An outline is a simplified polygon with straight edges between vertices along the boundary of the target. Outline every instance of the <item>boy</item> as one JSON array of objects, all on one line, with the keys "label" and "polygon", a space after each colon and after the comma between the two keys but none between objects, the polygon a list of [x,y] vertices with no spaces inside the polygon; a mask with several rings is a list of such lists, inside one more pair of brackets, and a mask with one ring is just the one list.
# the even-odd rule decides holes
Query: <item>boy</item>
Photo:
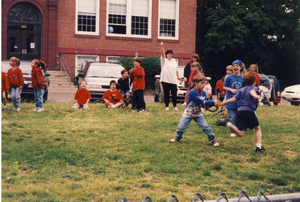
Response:
[{"label": "boy", "polygon": [[74,98],[76,101],[75,105],[72,107],[76,109],[80,108],[89,109],[88,105],[89,101],[91,98],[91,96],[88,90],[86,89],[87,83],[85,80],[82,80],[80,83],[80,89],[78,89],[75,95],[75,98]]},{"label": "boy", "polygon": [[178,126],[175,134],[175,138],[171,139],[170,141],[171,143],[178,142],[182,139],[182,136],[192,119],[193,120],[199,125],[199,126],[203,131],[203,132],[207,134],[208,138],[211,142],[214,147],[219,146],[219,144],[216,139],[210,127],[206,122],[205,117],[204,119],[203,109],[206,105],[208,106],[219,105],[220,101],[219,100],[215,100],[207,101],[206,95],[206,91],[202,91],[207,83],[207,78],[201,75],[196,75],[193,80],[195,88],[194,88],[189,92],[188,97],[188,101],[180,122]]},{"label": "boy", "polygon": [[[243,79],[241,73],[240,75],[240,70],[242,67],[242,62],[239,60],[235,60],[232,64],[232,66],[233,74],[227,76],[225,80],[223,88],[226,92],[226,100],[232,98],[243,85]],[[236,115],[238,106],[238,102],[237,102],[230,104],[226,105],[228,112],[229,119],[232,124],[235,125],[236,121]],[[231,136],[229,137],[236,137],[236,135],[232,130],[231,132]]]},{"label": "boy", "polygon": [[105,103],[105,106],[109,108],[116,108],[122,106],[123,106],[124,102],[123,101],[123,97],[121,93],[117,90],[116,89],[116,82],[115,80],[111,80],[110,83],[110,90],[107,90],[104,94],[102,98],[102,99]]},{"label": "boy", "polygon": [[130,82],[129,78],[128,73],[126,70],[122,70],[121,73],[122,77],[118,80],[117,84],[117,88],[121,93],[123,97],[126,96],[126,106],[128,106],[130,97]]},{"label": "boy", "polygon": [[142,62],[140,59],[134,59],[134,68],[130,69],[129,71],[130,75],[130,79],[133,80],[133,94],[135,101],[135,103],[137,107],[137,111],[138,111],[141,113],[145,112],[146,105],[144,99],[145,80],[145,74],[144,69],[142,66],[141,68]]},{"label": "boy", "polygon": [[256,147],[255,153],[261,153],[265,151],[261,144],[261,139],[262,137],[261,130],[255,111],[257,106],[255,101],[261,97],[255,92],[259,89],[255,87],[256,73],[251,71],[244,73],[243,79],[246,86],[242,88],[237,92],[235,96],[221,103],[220,106],[227,105],[227,104],[235,102],[239,99],[239,105],[237,110],[236,125],[233,125],[230,121],[229,123],[228,117],[224,117],[216,122],[216,126],[226,126],[230,128],[237,136],[241,137],[244,135],[244,131],[248,128],[253,129],[254,127],[255,131]]},{"label": "boy", "polygon": [[1,79],[2,83],[2,87],[1,85],[2,90],[3,106],[3,111],[6,111],[7,109],[7,105],[6,107],[7,101],[7,96],[6,98],[7,92],[9,92],[10,87],[9,86],[9,82],[7,77],[5,73],[2,71]]}]

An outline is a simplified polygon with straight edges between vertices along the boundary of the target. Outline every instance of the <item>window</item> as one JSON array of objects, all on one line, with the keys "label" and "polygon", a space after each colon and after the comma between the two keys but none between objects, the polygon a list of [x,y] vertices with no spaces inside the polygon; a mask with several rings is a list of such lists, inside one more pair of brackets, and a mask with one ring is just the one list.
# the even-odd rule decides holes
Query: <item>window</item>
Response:
[{"label": "window", "polygon": [[145,38],[151,38],[151,20],[152,0],[108,0],[108,14],[107,35],[110,36],[140,37]]},{"label": "window", "polygon": [[99,0],[76,0],[76,34],[80,34],[97,35],[99,34],[99,25],[98,27],[99,21]]},{"label": "window", "polygon": [[118,63],[118,62],[121,57],[122,56],[106,56],[106,62],[109,63]]},{"label": "window", "polygon": [[179,0],[160,0],[159,13],[159,37],[157,38],[164,39],[178,39],[179,16]]},{"label": "window", "polygon": [[89,62],[95,61],[99,61],[99,56],[97,55],[76,55],[76,70],[75,74],[77,75],[84,69],[85,65]]}]

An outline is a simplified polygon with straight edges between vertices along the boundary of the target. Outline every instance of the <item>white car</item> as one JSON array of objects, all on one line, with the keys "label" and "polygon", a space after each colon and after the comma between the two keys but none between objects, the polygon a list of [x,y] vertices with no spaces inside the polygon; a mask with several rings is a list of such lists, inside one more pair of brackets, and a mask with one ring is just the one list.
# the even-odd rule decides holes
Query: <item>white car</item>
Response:
[{"label": "white car", "polygon": [[291,105],[299,106],[300,104],[300,84],[296,84],[298,85],[293,85],[285,88],[283,92],[281,93],[281,97],[285,99],[290,102],[291,102]]}]

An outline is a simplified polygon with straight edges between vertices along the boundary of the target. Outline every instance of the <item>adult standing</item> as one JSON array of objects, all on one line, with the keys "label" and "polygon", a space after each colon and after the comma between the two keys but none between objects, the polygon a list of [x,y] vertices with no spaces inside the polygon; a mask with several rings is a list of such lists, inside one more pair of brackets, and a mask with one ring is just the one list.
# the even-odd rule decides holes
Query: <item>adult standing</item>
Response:
[{"label": "adult standing", "polygon": [[164,100],[166,108],[166,110],[169,110],[169,107],[170,91],[172,95],[172,101],[174,109],[174,110],[178,110],[177,105],[177,79],[180,80],[178,74],[177,69],[178,65],[176,60],[173,57],[173,51],[171,50],[164,51],[163,42],[161,42],[161,68],[160,81],[162,84],[164,92]]}]

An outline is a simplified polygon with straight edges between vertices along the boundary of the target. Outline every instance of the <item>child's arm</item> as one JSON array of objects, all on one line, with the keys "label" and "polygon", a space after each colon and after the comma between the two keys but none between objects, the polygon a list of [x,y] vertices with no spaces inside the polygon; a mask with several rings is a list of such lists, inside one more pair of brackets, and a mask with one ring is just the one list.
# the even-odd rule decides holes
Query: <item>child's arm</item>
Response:
[{"label": "child's arm", "polygon": [[202,105],[210,107],[215,105],[215,101],[214,100],[210,100],[208,101],[200,98],[200,97],[196,91],[194,90],[190,91],[190,92],[188,96],[190,100],[191,99],[194,103],[198,104],[202,104]]},{"label": "child's arm", "polygon": [[251,90],[250,93],[250,95],[256,99],[260,99],[260,98],[259,94],[258,96],[255,90]]},{"label": "child's arm", "polygon": [[227,100],[222,102],[219,106],[223,106],[234,102],[237,100],[235,97],[233,97]]},{"label": "child's arm", "polygon": [[19,77],[20,81],[20,89],[22,89],[24,85],[24,81],[23,74],[21,70],[22,69],[19,69],[19,73],[20,79]]},{"label": "child's arm", "polygon": [[223,89],[226,91],[228,91],[234,94],[236,94],[237,90],[235,89],[233,89],[229,87],[226,87],[224,84]]}]

